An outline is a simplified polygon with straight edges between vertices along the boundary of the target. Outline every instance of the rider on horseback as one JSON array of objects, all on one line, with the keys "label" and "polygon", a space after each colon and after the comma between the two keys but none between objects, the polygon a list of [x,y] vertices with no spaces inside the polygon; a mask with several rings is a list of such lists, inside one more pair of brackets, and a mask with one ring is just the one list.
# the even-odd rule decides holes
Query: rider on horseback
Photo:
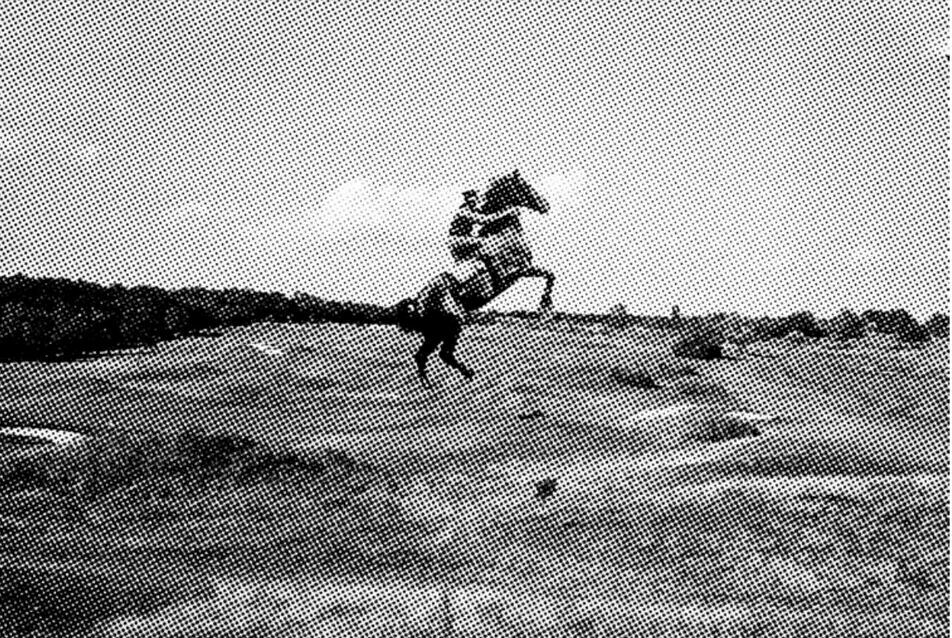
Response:
[{"label": "rider on horseback", "polygon": [[470,282],[477,287],[476,296],[486,296],[503,287],[506,278],[526,267],[531,261],[531,255],[522,233],[518,207],[508,207],[493,211],[479,206],[479,197],[476,191],[469,190],[463,193],[464,200],[450,226],[449,248],[455,264],[450,274],[461,282]]},{"label": "rider on horseback", "polygon": [[533,210],[540,213],[548,212],[548,204],[520,177],[517,171],[493,181],[483,197],[482,207],[477,191],[465,191],[464,203],[456,214],[450,228],[450,251],[455,262],[453,267],[435,277],[415,297],[401,300],[395,308],[397,323],[403,331],[423,334],[424,340],[415,357],[419,377],[427,387],[426,361],[439,347],[442,360],[469,379],[474,373],[455,358],[455,349],[468,313],[484,306],[500,295],[522,277],[544,277],[547,285],[539,306],[544,310],[551,307],[551,292],[555,276],[549,271],[533,266],[531,253],[523,235],[519,216],[520,210]]},{"label": "rider on horseback", "polygon": [[472,292],[480,297],[489,296],[501,286],[500,272],[495,261],[495,255],[486,250],[488,241],[487,231],[517,217],[517,213],[510,209],[488,214],[479,207],[479,195],[474,189],[463,192],[464,201],[455,215],[449,230],[449,249],[455,263],[447,273],[459,284],[455,289],[458,293],[462,284],[468,284]]}]

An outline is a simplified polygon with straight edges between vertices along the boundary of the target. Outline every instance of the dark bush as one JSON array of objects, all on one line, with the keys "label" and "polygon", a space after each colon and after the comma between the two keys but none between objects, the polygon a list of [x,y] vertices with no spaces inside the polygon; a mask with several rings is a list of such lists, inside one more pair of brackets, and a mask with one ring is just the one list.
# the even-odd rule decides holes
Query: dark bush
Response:
[{"label": "dark bush", "polygon": [[702,379],[696,378],[686,378],[680,380],[673,385],[681,395],[694,398],[724,398],[729,396],[729,392],[722,386],[716,383]]},{"label": "dark bush", "polygon": [[366,304],[330,301],[299,293],[289,299],[282,294],[240,289],[212,290],[193,288],[170,291],[144,286],[129,288],[117,285],[107,287],[84,282],[61,279],[36,279],[20,275],[0,278],[0,360],[49,359],[77,358],[91,352],[147,346],[179,336],[199,334],[221,334],[216,328],[272,321],[315,322],[338,322],[363,324],[392,323],[395,319],[392,310]]},{"label": "dark bush", "polygon": [[910,321],[900,326],[895,333],[898,341],[907,344],[921,344],[930,341],[930,333],[921,325],[916,321],[910,317]]},{"label": "dark bush", "polygon": [[935,313],[926,321],[924,326],[930,334],[937,338],[948,338],[950,334],[950,324],[949,315],[942,313]]},{"label": "dark bush", "polygon": [[631,387],[643,389],[656,389],[660,387],[657,382],[651,374],[645,370],[637,368],[615,367],[610,372],[612,378],[622,384]]},{"label": "dark bush", "polygon": [[[871,310],[863,313],[863,318],[867,320],[874,329],[880,333],[896,335],[897,341],[904,344],[917,344],[927,342],[930,338],[930,331],[924,327],[907,311],[903,309],[893,309],[887,311]],[[941,322],[940,318],[937,323]]]},{"label": "dark bush", "polygon": [[860,316],[849,310],[845,310],[832,319],[832,337],[839,341],[845,341],[865,337],[866,329],[865,323]]},{"label": "dark bush", "polygon": [[786,325],[782,319],[767,317],[760,317],[752,321],[750,327],[750,341],[759,341],[782,338],[786,335],[787,331]]},{"label": "dark bush", "polygon": [[894,334],[898,335],[903,332],[915,333],[915,329],[911,326],[919,324],[914,317],[907,311],[903,309],[893,309],[888,311],[872,310],[864,312],[862,316],[876,331],[886,334]]},{"label": "dark bush", "polygon": [[723,351],[724,339],[720,332],[709,330],[690,334],[674,343],[672,349],[674,355],[683,358],[703,360],[714,360],[723,358]]},{"label": "dark bush", "polygon": [[760,436],[760,432],[754,423],[740,418],[729,416],[720,416],[704,421],[703,426],[689,438],[706,443],[718,443],[738,439]]},{"label": "dark bush", "polygon": [[812,313],[806,312],[799,312],[788,316],[784,321],[786,325],[786,333],[788,334],[794,331],[800,332],[804,337],[811,338],[820,338],[826,336],[826,334],[819,325]]}]

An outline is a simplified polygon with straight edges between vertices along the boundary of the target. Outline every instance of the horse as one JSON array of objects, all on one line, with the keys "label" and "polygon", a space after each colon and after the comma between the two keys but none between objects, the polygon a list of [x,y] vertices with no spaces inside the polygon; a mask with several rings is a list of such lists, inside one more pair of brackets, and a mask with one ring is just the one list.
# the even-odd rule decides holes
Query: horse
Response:
[{"label": "horse", "polygon": [[531,252],[523,237],[519,209],[527,209],[543,214],[549,211],[548,203],[515,171],[492,181],[484,194],[482,212],[486,217],[494,220],[484,225],[474,241],[458,243],[451,247],[451,253],[460,267],[452,272],[442,273],[430,281],[416,297],[401,300],[395,307],[396,325],[404,332],[422,334],[423,342],[414,356],[418,377],[426,389],[432,387],[427,376],[427,361],[439,347],[441,360],[469,381],[476,373],[456,358],[455,350],[468,314],[490,303],[523,278],[545,278],[546,286],[540,301],[540,313],[551,309],[555,276],[551,271],[533,265]]}]

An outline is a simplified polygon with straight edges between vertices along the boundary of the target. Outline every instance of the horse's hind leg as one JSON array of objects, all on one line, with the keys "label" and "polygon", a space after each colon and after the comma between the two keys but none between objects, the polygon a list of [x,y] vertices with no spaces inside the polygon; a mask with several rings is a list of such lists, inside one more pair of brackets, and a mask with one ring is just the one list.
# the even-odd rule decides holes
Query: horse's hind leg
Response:
[{"label": "horse's hind leg", "polygon": [[459,335],[461,331],[461,327],[457,327],[443,342],[439,355],[441,359],[449,366],[460,372],[466,379],[470,379],[475,375],[474,371],[469,368],[457,359],[455,353]]},{"label": "horse's hind leg", "polygon": [[427,375],[427,363],[429,358],[440,344],[440,339],[430,335],[425,335],[424,340],[414,357],[416,364],[418,377],[423,385],[428,389],[432,387]]}]

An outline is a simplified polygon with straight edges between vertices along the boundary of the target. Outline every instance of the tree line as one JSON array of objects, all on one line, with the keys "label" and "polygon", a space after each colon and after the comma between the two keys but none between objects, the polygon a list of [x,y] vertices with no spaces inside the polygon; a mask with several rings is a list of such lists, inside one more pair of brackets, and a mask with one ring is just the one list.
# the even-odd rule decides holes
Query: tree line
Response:
[{"label": "tree line", "polygon": [[[289,296],[279,293],[239,289],[211,290],[198,287],[170,290],[147,286],[102,285],[81,281],[16,275],[0,277],[0,360],[68,358],[94,352],[146,346],[177,337],[204,334],[228,327],[249,325],[257,322],[391,324],[395,322],[394,309],[370,304],[333,301],[302,293]],[[830,319],[818,319],[806,311],[783,317],[748,318],[726,313],[700,317],[629,315],[620,304],[606,314],[584,313],[556,313],[561,319],[580,324],[605,324],[616,327],[639,326],[650,329],[677,329],[687,332],[715,330],[726,336],[731,334],[749,341],[782,338],[796,333],[806,338],[829,337],[840,340],[859,338],[870,332],[894,334],[899,341],[916,343],[949,336],[949,315],[937,313],[921,324],[907,310],[871,310],[858,314],[847,310]],[[484,312],[473,315],[474,323],[493,323],[504,315],[527,319],[539,316],[534,312]]]},{"label": "tree line", "polygon": [[[844,310],[832,318],[816,318],[812,312],[803,311],[784,316],[743,317],[735,313],[717,313],[707,316],[683,317],[676,313],[669,317],[660,317],[629,315],[622,304],[614,306],[605,317],[608,324],[618,327],[635,326],[658,329],[679,329],[685,332],[707,332],[714,331],[746,341],[756,341],[785,338],[795,336],[811,339],[826,338],[843,341],[861,338],[871,333],[894,335],[898,341],[906,343],[924,343],[933,338],[949,338],[949,315],[944,313],[935,313],[924,322],[920,322],[905,309],[868,310],[859,314],[851,310]],[[592,321],[593,317],[586,317],[582,320]]]},{"label": "tree line", "polygon": [[148,286],[126,287],[118,284],[109,286],[58,278],[37,278],[16,275],[0,277],[0,360],[21,360],[75,357],[90,352],[148,346],[177,337],[207,333],[222,328],[270,321],[302,323],[325,322],[370,324],[393,323],[389,308],[368,304],[332,301],[302,293],[290,296],[244,289],[211,290],[197,287],[169,290]]}]

